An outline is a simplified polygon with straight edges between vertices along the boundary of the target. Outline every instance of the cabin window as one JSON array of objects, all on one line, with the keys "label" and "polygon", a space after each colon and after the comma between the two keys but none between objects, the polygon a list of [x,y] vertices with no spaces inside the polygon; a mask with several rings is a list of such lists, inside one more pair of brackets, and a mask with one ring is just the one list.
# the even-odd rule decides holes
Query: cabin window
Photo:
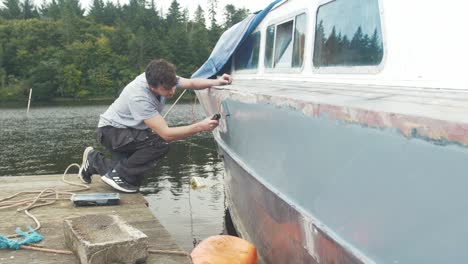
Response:
[{"label": "cabin window", "polygon": [[272,25],[267,28],[266,37],[265,55],[264,62],[266,68],[297,68],[302,67],[304,53],[306,20],[306,14],[301,14],[293,19],[284,23],[276,25]]},{"label": "cabin window", "polygon": [[236,70],[258,69],[260,41],[260,32],[258,31],[251,34],[239,48],[236,53],[234,62],[234,66]]},{"label": "cabin window", "polygon": [[277,26],[277,31],[275,40],[274,59],[274,67],[287,67],[291,66],[292,50],[292,40],[293,24],[293,20],[288,22],[284,23]]},{"label": "cabin window", "polygon": [[313,61],[314,67],[347,66],[361,66],[378,65],[382,61],[383,55],[383,47],[380,16],[378,0],[335,0],[319,7],[317,13]]},{"label": "cabin window", "polygon": [[272,60],[273,54],[274,42],[275,30],[275,26],[273,25],[269,26],[268,26],[266,34],[266,40],[265,53],[264,64],[266,68],[272,68],[273,64],[273,58]]},{"label": "cabin window", "polygon": [[294,42],[293,53],[292,63],[292,67],[302,67],[303,63],[304,51],[305,44],[306,22],[306,15],[304,14],[300,14],[302,15],[297,16],[295,22]]}]

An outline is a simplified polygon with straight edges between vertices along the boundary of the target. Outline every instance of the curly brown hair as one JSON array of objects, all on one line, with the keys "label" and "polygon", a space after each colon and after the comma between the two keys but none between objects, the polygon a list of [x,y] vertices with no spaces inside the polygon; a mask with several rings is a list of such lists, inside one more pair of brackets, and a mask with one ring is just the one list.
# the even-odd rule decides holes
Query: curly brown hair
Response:
[{"label": "curly brown hair", "polygon": [[163,59],[155,59],[150,62],[146,67],[145,74],[148,84],[156,88],[158,85],[162,85],[164,89],[170,90],[177,84],[176,67],[172,64]]}]

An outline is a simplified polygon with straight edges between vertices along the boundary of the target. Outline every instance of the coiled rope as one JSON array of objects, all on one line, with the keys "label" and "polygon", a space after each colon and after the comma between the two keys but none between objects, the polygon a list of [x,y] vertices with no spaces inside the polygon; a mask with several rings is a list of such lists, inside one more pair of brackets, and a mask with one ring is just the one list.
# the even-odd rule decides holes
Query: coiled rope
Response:
[{"label": "coiled rope", "polygon": [[[74,166],[80,168],[80,165],[73,163],[67,167],[62,176],[62,181],[67,184],[82,187],[78,189],[64,190],[59,190],[51,188],[47,188],[42,190],[34,191],[29,191],[19,192],[11,196],[0,199],[0,210],[12,208],[19,207],[16,211],[19,212],[24,211],[25,214],[35,222],[36,226],[32,231],[38,231],[41,227],[41,222],[29,211],[35,208],[50,205],[54,203],[58,200],[70,200],[70,197],[77,192],[85,191],[91,189],[87,185],[71,182],[65,179],[65,177],[67,174],[68,170]],[[38,194],[32,198],[28,198],[20,200],[11,200],[14,198],[26,195],[30,195],[33,194]],[[8,238],[14,238],[20,236],[19,234],[5,236]],[[66,195],[69,197],[60,197]],[[53,199],[49,197],[54,196]]]},{"label": "coiled rope", "polygon": [[[17,212],[25,211],[23,212],[35,222],[36,228],[30,228],[30,233],[38,230],[42,227],[40,221],[30,212],[32,209],[53,204],[58,200],[70,200],[70,197],[77,192],[85,191],[90,189],[90,187],[86,185],[72,182],[65,179],[69,169],[75,166],[80,168],[79,164],[73,163],[67,167],[62,176],[62,181],[67,184],[80,187],[79,189],[59,190],[51,188],[35,191],[29,191],[19,192],[13,195],[0,199],[0,210],[3,210],[18,207]],[[43,248],[37,245],[32,246],[32,244],[28,246],[22,245],[18,248],[27,249],[49,253],[67,254],[69,255],[74,253],[69,251],[50,249]],[[38,194],[34,197],[23,198],[22,200],[11,200],[25,195],[29,196],[32,194]],[[7,238],[15,238],[20,236],[23,234],[19,232],[16,234],[4,236]],[[63,197],[63,195],[67,195],[69,197]],[[50,198],[51,196],[55,197]]]}]

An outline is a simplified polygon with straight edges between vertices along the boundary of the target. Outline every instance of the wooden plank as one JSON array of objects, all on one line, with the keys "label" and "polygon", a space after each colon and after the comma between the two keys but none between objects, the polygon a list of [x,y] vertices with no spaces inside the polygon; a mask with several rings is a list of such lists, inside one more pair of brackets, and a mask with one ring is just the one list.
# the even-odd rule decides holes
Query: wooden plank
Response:
[{"label": "wooden plank", "polygon": [[[68,250],[64,244],[63,227],[64,218],[92,214],[116,214],[133,226],[139,229],[149,237],[149,249],[181,251],[180,247],[176,244],[168,232],[152,214],[147,206],[147,202],[141,194],[129,194],[121,193],[121,202],[119,206],[75,207],[69,200],[61,200],[50,206],[36,208],[31,211],[41,222],[42,227],[38,232],[46,238],[41,244],[47,248],[63,250]],[[40,190],[47,188],[54,188],[62,190],[76,189],[80,187],[67,185],[61,181],[62,175],[44,175],[42,176],[26,176],[0,177],[0,184],[2,192],[0,199],[14,194],[18,192]],[[10,264],[27,263],[49,264],[62,263],[79,263],[78,259],[74,256],[45,253],[23,250],[14,251],[8,250],[0,250],[0,263]],[[34,222],[23,213],[18,213],[15,209],[0,210],[1,223],[0,228],[0,234],[12,234],[17,227],[24,229],[29,225],[34,226]],[[147,263],[165,263],[169,264],[176,263],[190,263],[190,258],[181,256],[150,254]],[[116,192],[103,183],[95,176],[90,190],[82,193],[95,193]],[[76,175],[67,175],[67,180],[80,183]]]}]

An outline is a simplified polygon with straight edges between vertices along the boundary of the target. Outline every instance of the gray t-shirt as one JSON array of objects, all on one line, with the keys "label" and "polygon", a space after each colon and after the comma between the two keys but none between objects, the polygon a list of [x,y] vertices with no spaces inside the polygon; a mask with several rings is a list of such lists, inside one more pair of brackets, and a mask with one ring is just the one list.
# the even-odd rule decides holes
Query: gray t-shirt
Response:
[{"label": "gray t-shirt", "polygon": [[148,84],[144,72],[138,76],[124,88],[119,96],[100,117],[98,127],[110,126],[118,128],[133,128],[143,130],[149,128],[144,122],[144,120],[159,115],[163,110],[166,98],[162,96],[158,99],[151,91]]}]

